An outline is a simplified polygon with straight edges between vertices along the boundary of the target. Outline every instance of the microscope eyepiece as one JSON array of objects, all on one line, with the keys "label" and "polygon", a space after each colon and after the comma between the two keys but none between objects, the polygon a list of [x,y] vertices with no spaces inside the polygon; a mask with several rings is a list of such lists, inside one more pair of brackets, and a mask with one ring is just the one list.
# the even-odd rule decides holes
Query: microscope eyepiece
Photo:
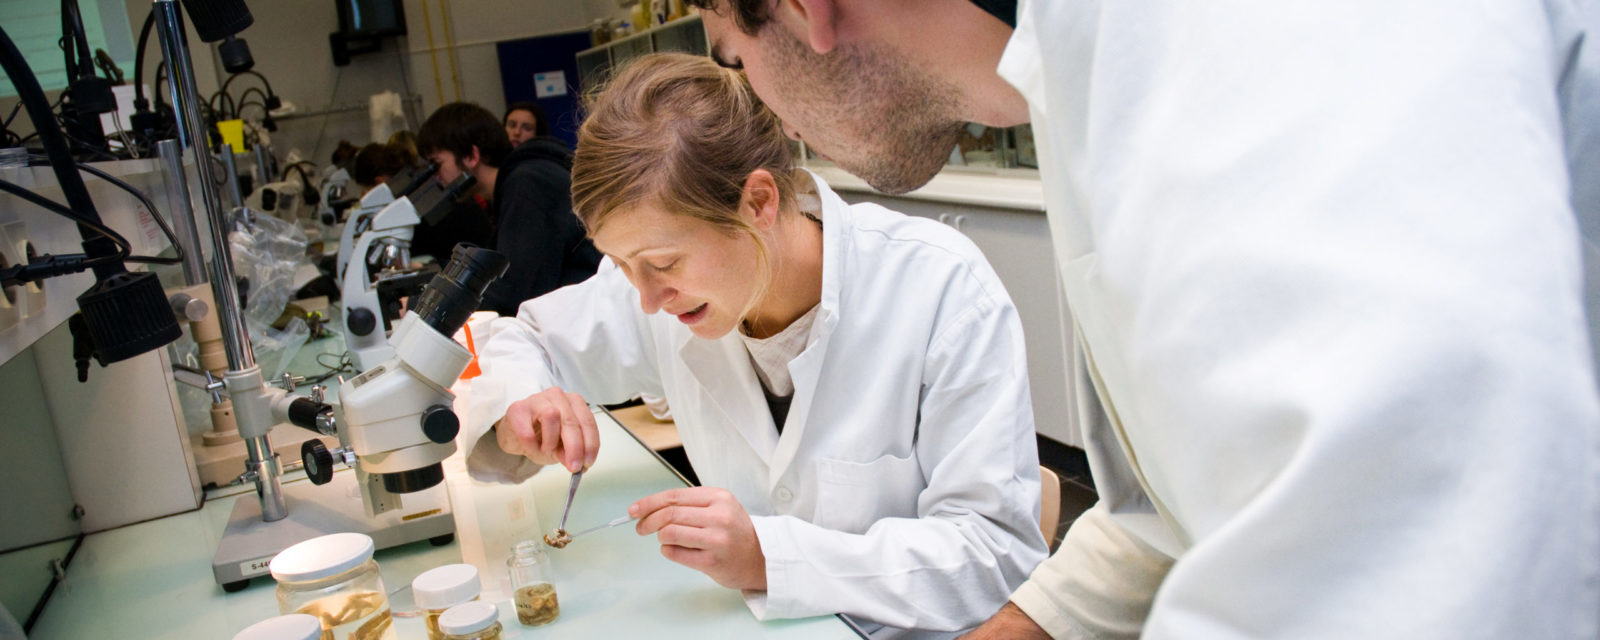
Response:
[{"label": "microscope eyepiece", "polygon": [[462,242],[455,247],[450,261],[419,295],[413,311],[421,321],[445,336],[452,336],[478,307],[488,285],[506,271],[510,260],[503,254]]}]

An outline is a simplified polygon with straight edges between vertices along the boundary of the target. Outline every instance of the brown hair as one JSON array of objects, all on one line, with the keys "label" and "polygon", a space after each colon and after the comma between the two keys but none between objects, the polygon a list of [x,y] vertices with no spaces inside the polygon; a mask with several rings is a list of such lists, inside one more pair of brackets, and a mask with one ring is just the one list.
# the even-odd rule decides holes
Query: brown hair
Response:
[{"label": "brown hair", "polygon": [[728,0],[724,3],[717,0],[686,0],[686,5],[715,13],[721,13],[717,5],[722,3],[735,20],[736,25],[747,35],[756,35],[772,18],[772,9],[775,4],[772,0]]},{"label": "brown hair", "polygon": [[[795,212],[797,182],[793,151],[777,117],[761,102],[741,72],[722,68],[708,57],[664,52],[638,58],[586,100],[587,116],[580,129],[572,169],[573,208],[592,238],[615,212],[646,203],[714,225],[728,235],[748,235],[756,246],[763,292],[772,270],[771,257],[764,240],[738,212],[746,178],[758,169],[768,171],[778,188],[780,214]],[[753,309],[762,291],[750,302]]]}]

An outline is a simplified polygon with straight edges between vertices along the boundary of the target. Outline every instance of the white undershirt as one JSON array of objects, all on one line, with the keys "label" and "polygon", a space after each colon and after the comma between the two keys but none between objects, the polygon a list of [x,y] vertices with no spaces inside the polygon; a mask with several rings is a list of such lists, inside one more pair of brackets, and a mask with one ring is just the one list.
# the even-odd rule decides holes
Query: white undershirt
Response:
[{"label": "white undershirt", "polygon": [[819,305],[814,307],[777,334],[764,339],[754,338],[740,331],[740,335],[749,353],[759,379],[766,391],[774,397],[783,398],[791,396],[794,391],[793,381],[787,365],[811,343],[811,330]]}]

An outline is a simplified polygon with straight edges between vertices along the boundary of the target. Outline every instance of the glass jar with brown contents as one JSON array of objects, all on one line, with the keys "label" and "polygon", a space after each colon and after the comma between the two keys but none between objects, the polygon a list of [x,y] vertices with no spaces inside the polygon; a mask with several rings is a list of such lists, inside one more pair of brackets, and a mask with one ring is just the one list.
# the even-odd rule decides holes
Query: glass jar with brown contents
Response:
[{"label": "glass jar with brown contents", "polygon": [[371,537],[356,533],[339,533],[311,539],[292,546],[277,555],[268,566],[278,584],[277,592],[280,614],[300,613],[318,617],[323,629],[321,640],[395,640],[390,609],[377,564],[372,558],[374,547]]},{"label": "glass jar with brown contents", "polygon": [[535,541],[522,541],[513,547],[513,556],[507,561],[514,593],[513,599],[520,623],[527,626],[537,626],[549,623],[559,617],[559,604],[551,576],[550,560]]}]

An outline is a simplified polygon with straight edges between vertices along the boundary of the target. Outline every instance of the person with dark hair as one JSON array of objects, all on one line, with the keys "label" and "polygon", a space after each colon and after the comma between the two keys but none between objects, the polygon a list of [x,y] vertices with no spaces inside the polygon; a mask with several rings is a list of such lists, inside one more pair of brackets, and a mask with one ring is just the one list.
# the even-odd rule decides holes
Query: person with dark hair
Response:
[{"label": "person with dark hair", "polygon": [[[414,256],[428,255],[441,263],[448,260],[456,244],[466,242],[482,246],[491,246],[494,241],[494,229],[487,210],[474,199],[469,198],[455,204],[449,213],[432,224],[424,219],[416,226],[410,252]],[[400,133],[407,133],[412,145],[416,137],[406,132],[397,132],[389,144],[372,143],[363,147],[355,157],[352,170],[352,179],[366,191],[386,182],[403,169],[416,163],[417,158]]]},{"label": "person with dark hair", "polygon": [[378,143],[370,143],[360,149],[354,158],[351,178],[365,190],[369,190],[377,185],[386,183],[388,179],[404,168],[408,163],[406,156],[386,144]]},{"label": "person with dark hair", "polygon": [[485,293],[483,308],[512,316],[521,303],[568,284],[579,283],[595,273],[601,256],[586,236],[571,206],[571,152],[557,140],[547,137],[536,138],[514,149],[499,119],[479,105],[459,102],[444,105],[428,118],[418,133],[418,149],[422,155],[440,166],[435,178],[446,185],[465,172],[477,179],[472,193],[488,200],[496,230],[495,249],[510,257],[510,268]]},{"label": "person with dark hair", "polygon": [[508,106],[504,120],[505,131],[514,147],[530,139],[550,135],[548,117],[543,110],[537,103],[524,101],[514,103]]},{"label": "person with dark hair", "polygon": [[336,166],[348,168],[361,149],[347,140],[340,140],[335,149],[330,156],[330,163]]}]

